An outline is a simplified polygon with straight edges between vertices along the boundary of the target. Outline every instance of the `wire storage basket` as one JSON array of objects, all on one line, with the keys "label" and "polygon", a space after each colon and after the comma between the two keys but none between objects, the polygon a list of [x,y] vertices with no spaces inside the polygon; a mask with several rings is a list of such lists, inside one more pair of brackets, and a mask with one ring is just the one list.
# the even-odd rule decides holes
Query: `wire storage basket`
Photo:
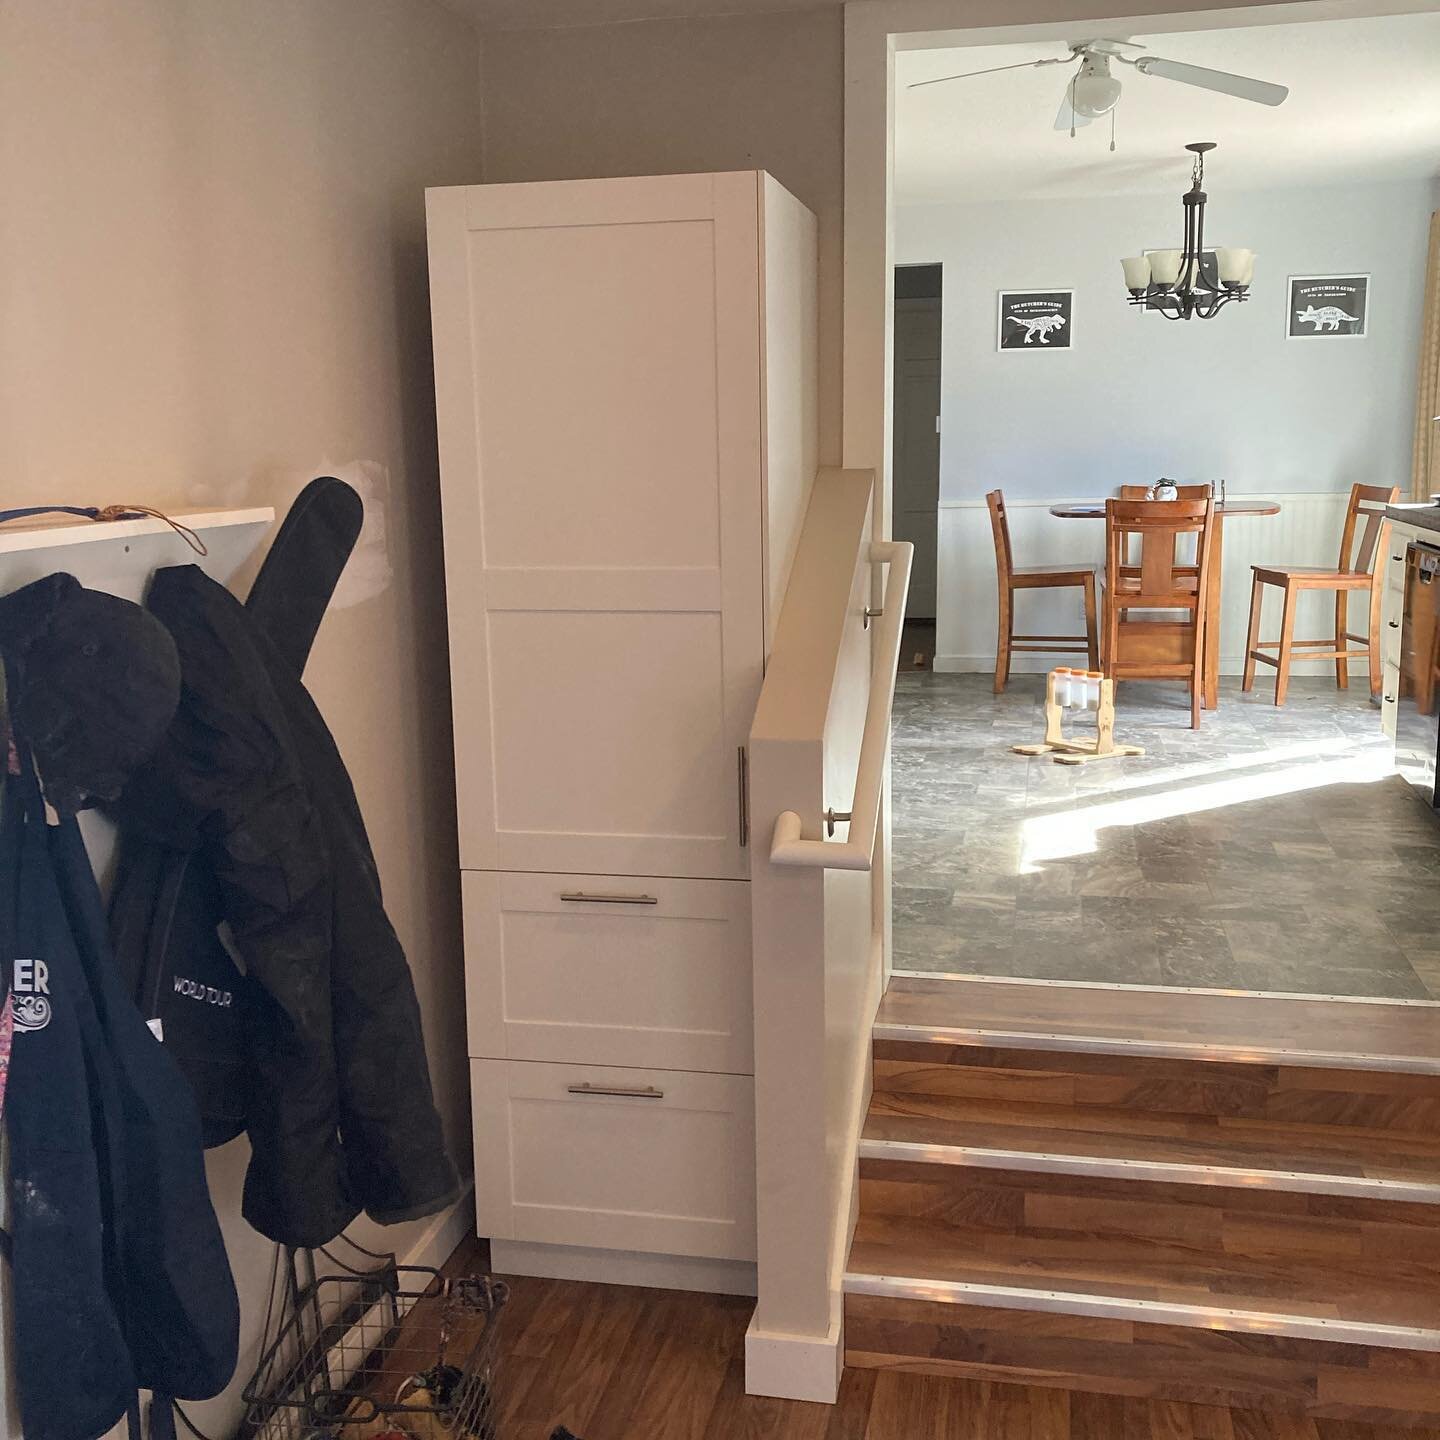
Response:
[{"label": "wire storage basket", "polygon": [[374,1268],[315,1275],[307,1251],[293,1254],[277,1325],[270,1331],[258,1367],[242,1395],[247,1409],[237,1440],[373,1440],[398,1433],[412,1440],[501,1440],[495,1389],[496,1347],[507,1286],[484,1276],[447,1278],[434,1269],[400,1265],[385,1256]]}]

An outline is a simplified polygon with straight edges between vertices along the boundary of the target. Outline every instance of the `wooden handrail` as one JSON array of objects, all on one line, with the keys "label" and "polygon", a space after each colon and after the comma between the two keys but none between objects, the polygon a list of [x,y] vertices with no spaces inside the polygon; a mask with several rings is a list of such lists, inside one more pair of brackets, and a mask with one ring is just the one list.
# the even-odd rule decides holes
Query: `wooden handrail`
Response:
[{"label": "wooden handrail", "polygon": [[838,821],[849,820],[846,840],[804,839],[802,818],[789,809],[778,816],[772,838],[770,857],[773,864],[868,871],[872,866],[890,732],[890,724],[914,548],[911,542],[870,542],[868,563],[889,565],[872,666],[871,682],[851,807],[848,815],[833,817]]}]

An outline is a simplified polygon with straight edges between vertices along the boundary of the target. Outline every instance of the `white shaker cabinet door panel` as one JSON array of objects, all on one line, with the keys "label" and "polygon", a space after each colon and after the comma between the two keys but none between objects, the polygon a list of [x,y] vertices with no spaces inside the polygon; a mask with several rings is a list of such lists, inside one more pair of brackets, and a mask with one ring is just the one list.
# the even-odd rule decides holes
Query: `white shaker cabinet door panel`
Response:
[{"label": "white shaker cabinet door panel", "polygon": [[471,1060],[478,1232],[490,1238],[748,1261],[755,1259],[753,1085],[749,1077],[495,1060]]},{"label": "white shaker cabinet door panel", "polygon": [[757,176],[745,174],[470,187],[429,192],[429,226],[462,866],[471,869],[733,878],[747,874],[737,768],[762,674],[763,600]]},{"label": "white shaker cabinet door panel", "polygon": [[464,872],[462,876],[469,1050],[473,1057],[637,1066],[746,1074],[753,1068],[749,885],[745,882],[644,877]]}]

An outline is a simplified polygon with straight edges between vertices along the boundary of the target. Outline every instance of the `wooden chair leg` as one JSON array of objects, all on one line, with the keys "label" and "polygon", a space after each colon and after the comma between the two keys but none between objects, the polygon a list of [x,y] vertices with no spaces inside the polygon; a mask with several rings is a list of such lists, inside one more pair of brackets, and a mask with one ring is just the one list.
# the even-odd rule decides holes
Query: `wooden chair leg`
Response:
[{"label": "wooden chair leg", "polygon": [[1256,575],[1252,582],[1252,590],[1243,673],[1242,690],[1247,693],[1253,689],[1256,662],[1253,653],[1258,645],[1263,601],[1264,582]]},{"label": "wooden chair leg", "polygon": [[1084,608],[1088,649],[1088,669],[1098,671],[1100,664],[1097,618],[1095,578],[1093,573],[1086,576],[1083,583]]},{"label": "wooden chair leg", "polygon": [[1371,698],[1379,701],[1383,681],[1381,639],[1380,633],[1381,623],[1382,584],[1377,564],[1377,573],[1372,575],[1369,593],[1368,665]]},{"label": "wooden chair leg", "polygon": [[998,694],[1003,692],[1008,681],[1010,670],[1013,629],[1013,593],[1008,586],[1001,588],[999,596],[999,611],[996,666],[994,681],[994,693]]},{"label": "wooden chair leg", "polygon": [[1288,687],[1292,659],[1297,592],[1297,588],[1288,584],[1284,588],[1284,605],[1281,635],[1278,654],[1278,664],[1274,703],[1277,707],[1283,705]]},{"label": "wooden chair leg", "polygon": [[[1347,647],[1346,635],[1348,628],[1348,592],[1342,589],[1335,592],[1335,629],[1336,651],[1344,651]],[[1338,656],[1335,661],[1337,687],[1342,690],[1348,689],[1348,657]]]},{"label": "wooden chair leg", "polygon": [[1202,604],[1195,609],[1194,646],[1190,678],[1191,692],[1191,728],[1199,730],[1205,687],[1205,659],[1206,629],[1204,608]]}]

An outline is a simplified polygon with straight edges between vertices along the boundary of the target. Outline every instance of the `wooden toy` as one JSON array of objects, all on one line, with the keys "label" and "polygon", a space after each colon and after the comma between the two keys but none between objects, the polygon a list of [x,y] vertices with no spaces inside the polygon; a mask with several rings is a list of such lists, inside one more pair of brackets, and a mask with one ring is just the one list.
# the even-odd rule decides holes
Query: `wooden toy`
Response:
[{"label": "wooden toy", "polygon": [[[1033,756],[1051,753],[1056,764],[1079,765],[1096,759],[1144,754],[1142,747],[1114,742],[1114,681],[1097,671],[1074,670],[1062,667],[1051,671],[1047,678],[1046,701],[1046,729],[1044,741],[1038,744],[1018,744],[1011,747],[1015,753]],[[1063,731],[1063,715],[1066,710],[1090,710],[1096,713],[1096,734],[1092,737],[1067,738]]]}]

